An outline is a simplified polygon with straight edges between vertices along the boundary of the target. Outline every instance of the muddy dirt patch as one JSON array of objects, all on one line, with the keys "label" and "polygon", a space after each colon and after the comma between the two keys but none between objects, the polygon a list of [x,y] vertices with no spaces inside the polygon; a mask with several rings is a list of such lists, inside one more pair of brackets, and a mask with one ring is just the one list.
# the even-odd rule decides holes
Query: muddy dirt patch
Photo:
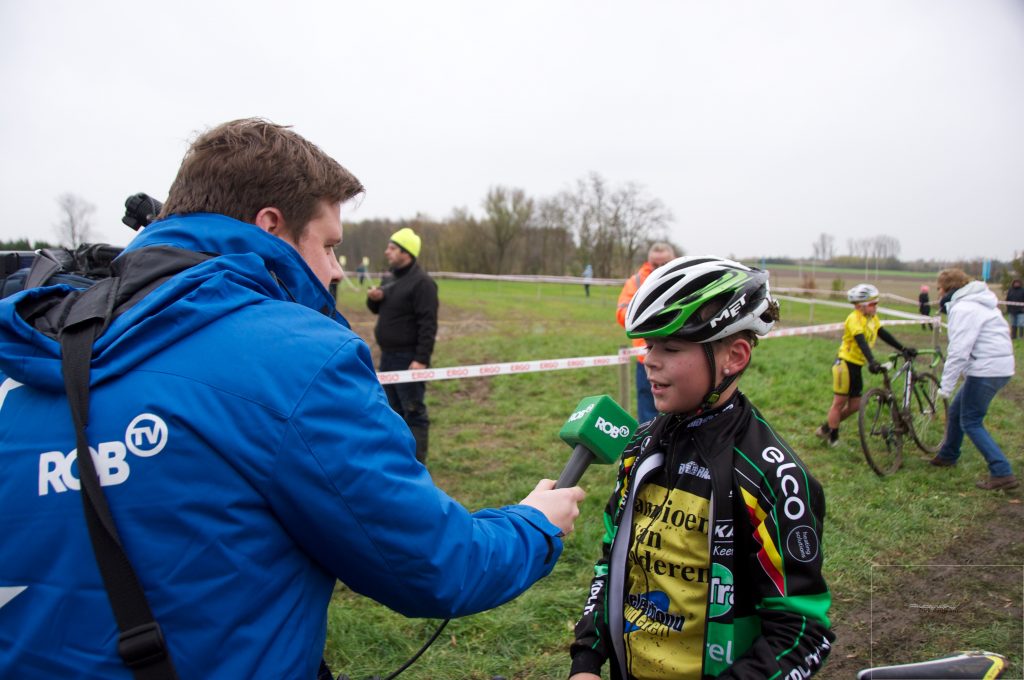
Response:
[{"label": "muddy dirt patch", "polygon": [[[841,612],[835,623],[836,645],[820,678],[853,678],[858,670],[872,666],[920,661],[967,649],[984,649],[1002,654],[1012,660],[1003,678],[1021,678],[1024,632],[1024,543],[1021,539],[1024,525],[1024,506],[1018,491],[1006,493],[1006,501],[993,513],[968,530],[949,549],[918,564],[877,566],[872,569],[871,598],[869,603]],[[972,638],[969,631],[994,627],[1001,631],[997,640]]]}]

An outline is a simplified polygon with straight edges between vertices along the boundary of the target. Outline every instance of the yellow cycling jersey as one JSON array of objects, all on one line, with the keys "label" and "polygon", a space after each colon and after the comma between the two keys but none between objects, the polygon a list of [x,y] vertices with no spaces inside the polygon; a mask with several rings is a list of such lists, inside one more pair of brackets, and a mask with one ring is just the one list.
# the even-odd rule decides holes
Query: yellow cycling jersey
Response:
[{"label": "yellow cycling jersey", "polygon": [[854,309],[845,320],[844,331],[841,345],[838,353],[838,357],[851,363],[862,366],[866,364],[867,360],[854,338],[858,334],[863,334],[869,347],[873,349],[878,336],[878,332],[881,327],[881,322],[877,315],[869,316],[863,314],[860,310]]}]

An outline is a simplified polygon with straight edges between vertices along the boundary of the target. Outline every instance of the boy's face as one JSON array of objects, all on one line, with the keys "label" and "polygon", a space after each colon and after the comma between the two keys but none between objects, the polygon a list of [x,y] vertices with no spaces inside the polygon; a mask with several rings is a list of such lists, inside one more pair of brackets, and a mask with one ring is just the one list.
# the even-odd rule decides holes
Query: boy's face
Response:
[{"label": "boy's face", "polygon": [[865,316],[870,317],[874,316],[877,310],[878,304],[878,300],[874,300],[858,304],[854,306],[861,311]]},{"label": "boy's face", "polygon": [[704,350],[700,344],[671,338],[652,338],[647,340],[648,352],[644,360],[645,369],[650,382],[655,404],[659,412],[688,413],[698,408],[711,387],[710,367]]}]

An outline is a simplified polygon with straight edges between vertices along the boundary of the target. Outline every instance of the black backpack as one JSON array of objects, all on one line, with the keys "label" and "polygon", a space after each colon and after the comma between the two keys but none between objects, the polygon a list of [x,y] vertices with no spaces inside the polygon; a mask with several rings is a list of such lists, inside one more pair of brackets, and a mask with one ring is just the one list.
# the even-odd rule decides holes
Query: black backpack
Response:
[{"label": "black backpack", "polygon": [[35,251],[12,251],[0,252],[0,298],[4,298],[22,290],[46,285],[67,284],[80,289],[88,288],[96,281],[110,276],[110,264],[124,248],[103,244],[84,244],[73,250],[62,248],[46,248]]}]

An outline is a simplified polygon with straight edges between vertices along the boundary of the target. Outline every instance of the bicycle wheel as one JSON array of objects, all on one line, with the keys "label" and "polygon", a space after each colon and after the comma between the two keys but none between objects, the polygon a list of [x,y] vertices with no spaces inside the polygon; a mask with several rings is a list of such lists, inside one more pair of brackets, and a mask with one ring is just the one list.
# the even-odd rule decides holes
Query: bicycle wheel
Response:
[{"label": "bicycle wheel", "polygon": [[938,395],[939,383],[935,376],[929,373],[915,374],[912,384],[909,419],[912,435],[919,448],[928,453],[937,453],[941,445],[946,428],[948,401]]},{"label": "bicycle wheel", "polygon": [[862,398],[858,416],[858,423],[861,442],[866,461],[878,476],[888,475],[899,469],[902,463],[902,433],[896,424],[898,422],[891,393],[881,388],[872,388]]}]

